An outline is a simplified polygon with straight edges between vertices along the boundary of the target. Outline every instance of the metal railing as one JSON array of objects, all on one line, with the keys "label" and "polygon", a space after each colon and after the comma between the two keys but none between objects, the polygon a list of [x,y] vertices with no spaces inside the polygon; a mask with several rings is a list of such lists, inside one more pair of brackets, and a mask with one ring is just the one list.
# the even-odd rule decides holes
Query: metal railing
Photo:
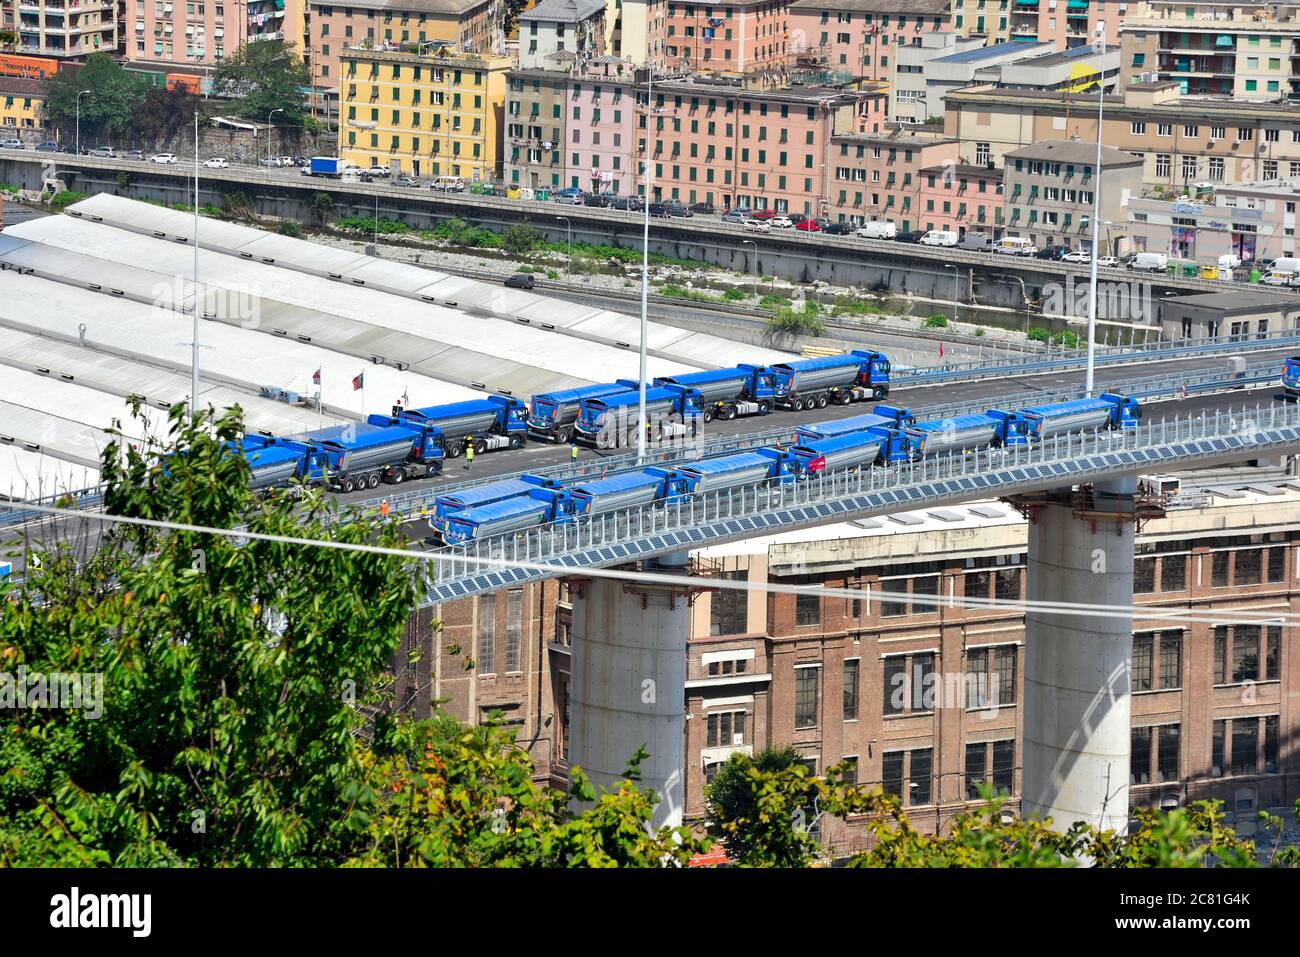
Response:
[{"label": "metal railing", "polygon": [[[1181,462],[1225,458],[1300,446],[1300,406],[1288,402],[1194,416],[1167,418],[1128,430],[1061,433],[1035,445],[948,453],[896,467],[843,470],[788,484],[754,483],[659,504],[611,512],[567,524],[551,525],[435,551],[427,602],[435,603],[526,581],[762,534],[970,498],[1061,486],[1142,470],[1162,470]],[[543,569],[502,563],[541,564]]]}]

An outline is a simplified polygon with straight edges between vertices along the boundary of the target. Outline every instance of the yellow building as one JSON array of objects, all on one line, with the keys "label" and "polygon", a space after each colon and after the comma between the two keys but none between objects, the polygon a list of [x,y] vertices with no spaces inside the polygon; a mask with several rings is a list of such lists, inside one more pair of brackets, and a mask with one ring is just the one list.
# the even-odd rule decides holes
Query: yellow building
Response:
[{"label": "yellow building", "polygon": [[45,100],[41,81],[27,78],[0,76],[0,138],[11,138],[24,130],[33,131],[44,128],[43,109]]},{"label": "yellow building", "polygon": [[500,178],[500,133],[506,93],[506,74],[512,64],[509,58],[459,52],[442,45],[424,44],[419,53],[350,48],[341,53],[341,154],[345,161],[367,168],[373,165],[389,166],[396,159],[402,172],[419,177],[460,176],[467,182],[497,182]]}]

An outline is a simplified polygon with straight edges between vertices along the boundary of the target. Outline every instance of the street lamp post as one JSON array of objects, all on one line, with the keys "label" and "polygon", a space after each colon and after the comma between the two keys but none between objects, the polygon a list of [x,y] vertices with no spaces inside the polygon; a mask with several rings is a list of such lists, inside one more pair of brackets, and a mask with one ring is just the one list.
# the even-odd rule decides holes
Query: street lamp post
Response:
[{"label": "street lamp post", "polygon": [[194,259],[193,265],[192,318],[192,374],[191,381],[192,389],[190,405],[191,423],[196,423],[199,412],[200,375],[199,370],[199,322],[201,297],[199,293],[199,114],[196,110],[194,118],[195,150],[194,171],[194,216],[193,227],[194,231],[193,246]]},{"label": "street lamp post", "polygon": [[[1094,388],[1095,344],[1097,311],[1098,271],[1098,251],[1100,220],[1100,202],[1102,183],[1102,151],[1104,100],[1104,64],[1098,84],[1098,102],[1095,177],[1091,230],[1091,241],[1089,303],[1087,334],[1087,352],[1085,396],[1091,398]],[[1106,50],[1104,21],[1097,24],[1098,42],[1103,65]]]},{"label": "street lamp post", "polygon": [[757,246],[755,241],[746,240],[742,240],[741,245],[750,245],[754,247],[754,267],[751,271],[751,282],[753,294],[757,297]]},{"label": "street lamp post", "polygon": [[953,270],[954,276],[953,324],[957,323],[957,317],[958,305],[960,297],[959,285],[960,277],[958,268],[953,264],[944,264],[944,268]]},{"label": "street lamp post", "polygon": [[83,90],[78,93],[76,99],[76,122],[75,145],[76,154],[80,156],[80,100],[82,96],[90,94],[92,90]]},{"label": "street lamp post", "polygon": [[[639,465],[644,461],[646,453],[646,399],[648,312],[648,250],[650,223],[650,210],[652,195],[654,147],[652,142],[647,142],[645,157],[645,186],[643,232],[643,260],[641,302],[639,355],[639,387],[637,460]],[[646,110],[648,139],[656,132],[653,128],[653,64],[648,65]]]},{"label": "street lamp post", "polygon": [[568,216],[556,216],[557,219],[565,221],[566,225],[566,232],[568,248],[568,263],[566,266],[566,275],[571,274],[572,266],[572,257],[573,253],[572,246],[572,239],[571,222]]},{"label": "street lamp post", "polygon": [[272,110],[268,116],[267,145],[267,150],[268,168],[270,168],[272,133],[272,120],[275,114],[280,112],[284,112],[284,108],[277,108]]}]

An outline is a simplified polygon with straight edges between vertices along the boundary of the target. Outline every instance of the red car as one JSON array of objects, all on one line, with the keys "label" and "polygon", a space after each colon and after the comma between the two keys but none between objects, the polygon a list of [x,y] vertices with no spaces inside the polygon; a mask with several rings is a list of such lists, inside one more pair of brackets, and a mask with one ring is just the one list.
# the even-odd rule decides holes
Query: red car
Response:
[{"label": "red car", "polygon": [[751,211],[749,218],[757,220],[768,220],[773,219],[776,215],[775,210],[769,209],[760,209]]},{"label": "red car", "polygon": [[795,229],[810,232],[817,232],[821,231],[821,228],[815,220],[808,219],[799,222],[795,224]]}]

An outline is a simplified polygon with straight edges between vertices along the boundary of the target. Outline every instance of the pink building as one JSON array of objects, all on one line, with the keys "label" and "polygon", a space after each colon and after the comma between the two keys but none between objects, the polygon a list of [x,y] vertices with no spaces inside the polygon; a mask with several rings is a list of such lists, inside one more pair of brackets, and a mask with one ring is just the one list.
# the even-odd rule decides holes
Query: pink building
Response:
[{"label": "pink building", "polygon": [[648,60],[656,68],[679,72],[746,72],[754,69],[783,65],[787,58],[790,27],[787,0],[733,0],[723,3],[684,3],[679,0],[652,0],[648,5]]},{"label": "pink building", "polygon": [[634,191],[636,168],[632,153],[635,136],[636,89],[634,72],[630,63],[613,56],[602,56],[592,61],[583,72],[572,74],[568,80],[566,100],[568,141],[564,151],[564,184],[593,192],[608,192],[624,194]]},{"label": "pink building", "polygon": [[831,217],[859,223],[867,221],[893,221],[902,231],[918,228],[921,170],[936,166],[958,164],[959,141],[927,130],[912,130],[904,127],[887,133],[854,134],[834,137],[832,144],[832,188]]},{"label": "pink building", "polygon": [[969,231],[1000,235],[1002,224],[1002,170],[956,163],[946,163],[921,169],[917,174],[918,192],[916,203],[918,218],[914,223],[900,224],[901,229],[947,230],[964,234]]},{"label": "pink building", "polygon": [[1014,40],[1026,40],[1035,39],[1039,42],[1056,42],[1058,51],[1094,42],[1099,22],[1105,24],[1105,40],[1108,45],[1117,46],[1119,41],[1119,27],[1124,18],[1125,5],[1107,7],[1103,0],[1014,0],[1010,13],[1010,22],[1006,38]]},{"label": "pink building", "polygon": [[904,46],[919,46],[923,35],[945,31],[949,26],[948,0],[794,0],[789,9],[791,51],[799,63],[880,81],[890,81],[895,65],[894,49]]},{"label": "pink building", "polygon": [[296,54],[303,55],[306,27],[306,0],[145,0],[128,0],[121,7],[124,17],[123,50],[126,60],[144,67],[153,66],[165,69],[183,66],[211,67],[246,43],[278,39],[294,46]]},{"label": "pink building", "polygon": [[[866,90],[802,87],[764,90],[746,89],[736,81],[698,79],[654,84],[652,144],[648,145],[645,109],[638,112],[638,148],[653,156],[653,195],[655,199],[672,198],[686,203],[709,202],[721,208],[771,209],[823,217],[830,209],[831,137],[883,129],[887,94],[879,87]],[[644,108],[645,92],[641,89],[637,99]],[[638,183],[638,193],[644,193],[644,183]]]}]

